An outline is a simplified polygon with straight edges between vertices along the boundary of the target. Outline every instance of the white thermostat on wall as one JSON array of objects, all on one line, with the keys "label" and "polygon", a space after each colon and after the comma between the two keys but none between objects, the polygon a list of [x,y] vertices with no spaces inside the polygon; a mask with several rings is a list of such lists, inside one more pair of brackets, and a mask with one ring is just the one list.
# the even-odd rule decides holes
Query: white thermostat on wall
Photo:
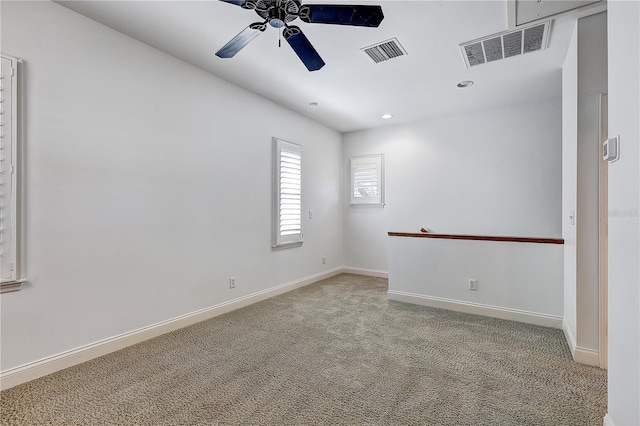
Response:
[{"label": "white thermostat on wall", "polygon": [[608,139],[603,142],[603,160],[611,162],[618,160],[619,156],[619,137],[614,137]]}]

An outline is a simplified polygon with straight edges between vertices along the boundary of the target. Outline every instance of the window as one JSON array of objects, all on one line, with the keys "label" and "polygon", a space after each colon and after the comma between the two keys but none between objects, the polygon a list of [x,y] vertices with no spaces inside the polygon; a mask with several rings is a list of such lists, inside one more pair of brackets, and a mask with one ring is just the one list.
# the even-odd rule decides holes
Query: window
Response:
[{"label": "window", "polygon": [[17,178],[18,174],[17,161],[17,59],[2,55],[0,71],[0,287],[2,292],[20,290],[22,280],[19,280],[18,237],[17,227]]},{"label": "window", "polygon": [[377,205],[384,206],[384,179],[383,168],[384,162],[383,154],[365,156],[351,157],[350,162],[350,172],[351,182],[350,180],[351,205]]},{"label": "window", "polygon": [[273,225],[272,248],[276,249],[300,246],[302,241],[302,146],[274,138],[273,143],[274,148],[273,155]]}]

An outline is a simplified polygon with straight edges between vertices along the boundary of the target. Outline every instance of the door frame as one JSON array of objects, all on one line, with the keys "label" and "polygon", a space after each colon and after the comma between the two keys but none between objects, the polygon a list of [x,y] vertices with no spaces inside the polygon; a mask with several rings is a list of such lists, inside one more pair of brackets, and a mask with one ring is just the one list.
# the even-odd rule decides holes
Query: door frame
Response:
[{"label": "door frame", "polygon": [[[608,162],[604,160],[601,154],[599,156],[599,348],[600,368],[607,369],[608,361]],[[601,148],[603,142],[608,138],[608,95],[605,93],[600,93],[600,102],[599,143]]]}]

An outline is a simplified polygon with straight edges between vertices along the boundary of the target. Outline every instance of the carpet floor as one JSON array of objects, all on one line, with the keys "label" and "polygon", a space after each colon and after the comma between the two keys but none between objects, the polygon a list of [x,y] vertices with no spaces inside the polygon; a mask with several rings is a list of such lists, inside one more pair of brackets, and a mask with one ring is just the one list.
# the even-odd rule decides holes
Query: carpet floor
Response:
[{"label": "carpet floor", "polygon": [[2,392],[0,396],[1,425],[443,425],[601,425],[606,409],[606,371],[573,362],[561,330],[395,302],[386,299],[387,281],[383,279],[343,274],[121,350]]}]

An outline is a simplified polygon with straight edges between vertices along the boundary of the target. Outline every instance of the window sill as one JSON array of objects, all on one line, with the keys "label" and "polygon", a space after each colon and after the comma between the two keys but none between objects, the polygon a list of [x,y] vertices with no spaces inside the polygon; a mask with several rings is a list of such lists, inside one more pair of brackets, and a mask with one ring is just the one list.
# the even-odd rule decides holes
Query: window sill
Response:
[{"label": "window sill", "polygon": [[371,203],[353,202],[349,204],[349,207],[354,207],[358,208],[363,207],[377,207],[382,208],[386,207],[384,202],[380,203],[376,202],[377,203]]},{"label": "window sill", "polygon": [[11,292],[18,291],[22,288],[22,284],[27,280],[25,279],[18,279],[20,280],[10,281],[0,283],[0,294],[5,293]]},{"label": "window sill", "polygon": [[296,242],[284,243],[276,245],[271,245],[272,250],[278,250],[291,248],[298,247],[302,246],[303,242],[302,241],[298,241]]}]

